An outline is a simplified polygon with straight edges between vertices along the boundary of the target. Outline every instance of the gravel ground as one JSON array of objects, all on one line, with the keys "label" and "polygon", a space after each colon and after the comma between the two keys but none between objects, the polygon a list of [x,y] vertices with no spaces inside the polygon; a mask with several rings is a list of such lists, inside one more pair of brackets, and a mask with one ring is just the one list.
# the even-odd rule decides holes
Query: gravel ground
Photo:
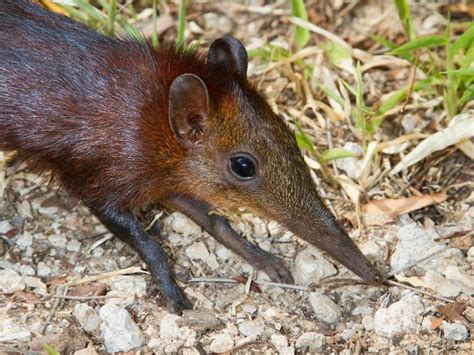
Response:
[{"label": "gravel ground", "polygon": [[[14,160],[5,167],[6,187],[0,202],[0,353],[43,352],[44,343],[61,353],[88,354],[137,350],[141,353],[239,353],[262,352],[286,354],[303,353],[416,353],[420,352],[474,354],[473,336],[474,308],[474,249],[472,245],[474,195],[465,185],[473,176],[474,166],[459,153],[451,152],[448,158],[437,160],[418,188],[438,192],[453,187],[443,178],[453,167],[464,172],[452,183],[455,191],[437,208],[428,208],[398,216],[390,223],[357,229],[350,225],[354,208],[346,196],[321,182],[320,187],[323,195],[342,219],[355,242],[379,269],[396,275],[389,284],[376,288],[362,284],[351,272],[272,222],[244,213],[233,221],[234,228],[263,249],[283,258],[291,270],[299,288],[272,286],[265,274],[255,270],[179,213],[157,209],[143,213],[144,224],[151,226],[149,231],[165,245],[181,285],[195,307],[181,317],[168,313],[142,262],[130,248],[109,234],[81,204],[50,183],[47,175],[38,176]],[[265,14],[235,2],[226,3],[227,15],[222,13],[222,4],[197,0],[189,9],[189,36],[196,39],[203,34],[210,40],[230,31],[252,49],[265,41],[284,43],[291,38],[290,22],[279,18],[288,12],[277,5]],[[384,1],[370,1],[354,8],[349,16],[337,17],[337,4],[323,1],[311,7],[312,21],[339,35],[354,46],[364,43],[369,32],[383,33],[395,41],[399,35],[399,24]],[[302,107],[295,98],[297,88],[291,84],[291,75],[284,66],[260,75],[261,63],[254,59],[248,68],[274,106],[290,113],[289,107]],[[408,76],[409,67],[388,72],[376,71],[364,74],[369,100],[377,101],[382,94],[398,88]],[[401,130],[405,133],[418,132],[427,126],[426,119],[440,114],[429,108],[423,117],[415,109],[381,127],[381,140]],[[367,197],[397,195],[401,181],[382,180],[367,191]],[[417,27],[436,26],[438,19],[431,11],[431,5],[419,5],[413,9]],[[340,173],[349,176],[362,161],[353,158],[336,163]],[[349,140],[345,127],[334,126],[333,130],[335,146],[342,146]],[[319,144],[327,145],[326,132],[317,129],[310,137]],[[374,13],[385,15],[377,20],[372,18]],[[346,149],[361,149],[354,143]],[[420,164],[419,171],[428,171]],[[164,36],[173,37],[172,31]]]}]

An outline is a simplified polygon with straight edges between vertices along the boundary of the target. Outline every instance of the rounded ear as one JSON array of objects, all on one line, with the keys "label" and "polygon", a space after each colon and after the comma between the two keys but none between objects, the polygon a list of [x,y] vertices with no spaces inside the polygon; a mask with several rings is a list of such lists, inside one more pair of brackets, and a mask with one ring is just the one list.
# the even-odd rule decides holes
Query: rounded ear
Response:
[{"label": "rounded ear", "polygon": [[198,144],[202,141],[203,135],[203,127],[204,121],[209,117],[209,102],[208,91],[204,82],[197,76],[189,73],[180,75],[172,82],[169,92],[169,120],[171,128],[177,139],[184,147],[189,148]]},{"label": "rounded ear", "polygon": [[225,36],[215,40],[210,46],[207,59],[208,65],[211,69],[230,74],[232,76],[236,75],[240,79],[244,81],[247,77],[248,57],[246,49],[240,41],[230,36]]}]

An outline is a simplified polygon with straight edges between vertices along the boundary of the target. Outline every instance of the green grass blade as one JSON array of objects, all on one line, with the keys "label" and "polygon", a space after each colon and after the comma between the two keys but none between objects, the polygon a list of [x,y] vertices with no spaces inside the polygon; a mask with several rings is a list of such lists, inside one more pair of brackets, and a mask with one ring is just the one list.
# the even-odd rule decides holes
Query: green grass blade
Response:
[{"label": "green grass blade", "polygon": [[110,0],[109,2],[108,15],[108,21],[107,32],[109,36],[114,36],[115,32],[115,28],[116,8],[116,0]]},{"label": "green grass blade", "polygon": [[153,0],[152,5],[152,18],[153,28],[152,30],[151,41],[153,48],[158,48],[159,44],[158,37],[157,28],[156,23],[157,25],[157,0]]},{"label": "green grass blade", "polygon": [[394,42],[384,38],[384,37],[374,34],[370,34],[369,36],[372,40],[389,49],[392,50],[396,49],[397,46]]},{"label": "green grass blade", "polygon": [[74,0],[74,2],[79,9],[86,14],[88,18],[88,22],[93,21],[94,21],[102,25],[106,23],[107,21],[107,15],[103,13],[98,9],[85,0]]},{"label": "green grass blade", "polygon": [[447,41],[445,36],[435,35],[430,35],[428,36],[419,37],[411,41],[406,43],[395,49],[389,52],[388,54],[395,55],[403,54],[422,48],[428,48],[446,45]]},{"label": "green grass blade", "polygon": [[473,76],[474,74],[474,67],[469,67],[467,68],[463,68],[454,70],[450,70],[444,73],[446,73],[454,75]]},{"label": "green grass blade", "polygon": [[[406,88],[401,89],[396,92],[385,101],[379,108],[376,113],[376,116],[383,115],[387,112],[392,109],[400,102],[405,99],[408,92],[408,87],[404,87]],[[420,80],[416,82],[413,86],[413,91],[416,92],[424,89],[430,86],[438,84],[439,80],[432,77],[429,78],[424,80]]]},{"label": "green grass blade", "polygon": [[472,100],[474,100],[474,84],[471,84],[470,86],[466,88],[463,95],[458,103],[459,107],[461,107],[468,102]]},{"label": "green grass blade", "polygon": [[414,40],[416,37],[416,33],[411,16],[410,8],[407,0],[394,0],[394,3],[397,9],[397,10],[399,17],[403,24],[406,33],[409,40]]},{"label": "green grass blade", "polygon": [[[296,44],[298,48],[303,48],[308,42],[310,37],[310,33],[308,29],[296,25],[295,30],[295,38]],[[292,12],[293,16],[297,17],[303,20],[307,21],[308,17],[306,9],[303,0],[292,0]]]},{"label": "green grass blade", "polygon": [[468,30],[461,35],[452,45],[450,51],[451,49],[451,55],[455,55],[463,48],[467,49],[474,41],[474,24],[473,22]]},{"label": "green grass blade", "polygon": [[350,63],[348,64],[352,65],[352,53],[348,49],[343,47],[338,44],[329,41],[322,44],[320,46],[325,52],[328,58],[331,63],[339,68],[345,69],[344,64]]},{"label": "green grass blade", "polygon": [[296,129],[295,131],[295,135],[297,142],[298,146],[302,149],[304,149],[314,154],[316,153],[316,149],[315,147],[298,122],[295,122]]},{"label": "green grass blade", "polygon": [[186,14],[186,0],[179,0],[179,7],[178,22],[177,45],[180,46],[184,45],[185,36]]},{"label": "green grass blade", "polygon": [[354,157],[355,155],[354,153],[345,149],[341,148],[331,148],[333,149],[328,149],[323,152],[320,157],[320,159],[324,162],[351,157]]},{"label": "green grass blade", "polygon": [[42,345],[43,349],[45,350],[48,355],[60,355],[60,353],[51,346],[49,344],[45,343],[43,344]]}]

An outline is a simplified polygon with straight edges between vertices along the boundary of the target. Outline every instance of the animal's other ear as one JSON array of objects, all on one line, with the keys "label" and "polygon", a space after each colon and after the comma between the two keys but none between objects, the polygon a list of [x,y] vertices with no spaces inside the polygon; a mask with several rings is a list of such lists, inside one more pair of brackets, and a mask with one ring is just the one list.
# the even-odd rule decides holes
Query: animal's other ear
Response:
[{"label": "animal's other ear", "polygon": [[229,36],[225,36],[215,40],[211,45],[209,50],[207,59],[208,65],[211,69],[237,76],[240,80],[245,80],[247,76],[248,58],[247,51],[241,42],[234,38]]},{"label": "animal's other ear", "polygon": [[169,119],[170,125],[177,139],[184,147],[189,148],[199,144],[203,137],[203,125],[209,114],[209,102],[208,91],[203,81],[197,76],[193,74],[182,74],[175,79],[170,86],[169,95]]}]

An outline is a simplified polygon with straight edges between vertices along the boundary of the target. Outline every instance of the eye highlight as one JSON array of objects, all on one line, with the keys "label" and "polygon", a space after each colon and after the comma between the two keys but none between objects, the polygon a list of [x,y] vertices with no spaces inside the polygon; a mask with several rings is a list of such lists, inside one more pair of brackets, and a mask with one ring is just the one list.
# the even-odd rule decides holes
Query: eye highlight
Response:
[{"label": "eye highlight", "polygon": [[230,158],[230,170],[237,178],[242,179],[251,179],[255,177],[255,165],[252,159],[246,156],[242,155],[238,155]]}]

